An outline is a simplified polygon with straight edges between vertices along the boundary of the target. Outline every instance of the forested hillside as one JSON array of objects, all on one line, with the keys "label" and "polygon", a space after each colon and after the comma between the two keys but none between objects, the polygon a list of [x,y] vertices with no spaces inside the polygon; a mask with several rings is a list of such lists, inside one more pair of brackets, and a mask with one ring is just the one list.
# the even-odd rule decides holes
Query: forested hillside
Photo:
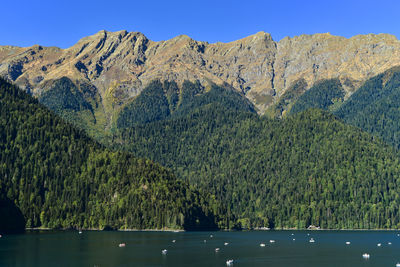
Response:
[{"label": "forested hillside", "polygon": [[325,110],[336,110],[340,105],[344,99],[345,92],[339,80],[340,79],[332,79],[328,80],[324,80],[317,83],[298,98],[294,103],[290,111],[291,114],[297,113],[306,110],[310,108],[317,108]]},{"label": "forested hillside", "polygon": [[[153,82],[145,90],[122,109],[117,118],[113,136],[106,143],[113,145],[113,151],[106,149],[63,121],[20,90],[1,80],[1,94],[0,153],[0,190],[4,199],[9,200],[23,213],[28,227],[44,226],[49,227],[101,228],[108,226],[115,228],[176,228],[195,229],[257,227],[286,228],[303,228],[314,225],[332,229],[357,229],[400,228],[400,178],[399,155],[394,149],[368,133],[343,123],[328,112],[312,108],[315,103],[321,108],[342,111],[346,107],[339,80],[330,80],[320,84],[307,94],[313,102],[298,94],[302,89],[302,82],[287,99],[298,99],[299,110],[281,120],[257,116],[253,107],[244,96],[227,88],[214,85],[206,89],[198,83],[185,82],[181,89],[173,82]],[[78,103],[75,108],[84,109],[86,104],[79,102],[79,92],[66,93],[68,102],[53,97],[50,103]],[[385,88],[396,88],[396,74],[381,77],[378,84],[384,84]],[[149,158],[171,169],[170,171],[148,160],[138,158]],[[284,102],[281,111],[291,108]],[[177,180],[173,172],[184,181]]]},{"label": "forested hillside", "polygon": [[[368,80],[347,99],[344,102],[344,93],[342,85],[338,79],[325,80],[318,83],[296,99],[292,97],[294,100],[288,110],[290,115],[312,108],[318,108],[326,110],[337,116],[346,123],[360,128],[380,138],[386,142],[393,145],[396,149],[400,148],[400,67],[394,67]],[[279,116],[279,110],[284,110],[282,106],[285,102],[285,94],[279,103],[273,107],[276,110],[271,110],[273,116]],[[287,91],[288,96],[293,96],[292,91]],[[274,114],[278,112],[278,115]]]},{"label": "forested hillside", "polygon": [[100,96],[95,87],[86,83],[74,84],[69,78],[63,77],[53,83],[50,89],[42,93],[38,99],[44,105],[65,120],[81,129],[85,130],[90,135],[100,140],[106,133],[105,129],[107,125],[107,120]]},{"label": "forested hillside", "polygon": [[400,149],[400,66],[387,71],[369,80],[360,88],[334,113],[341,118],[347,123],[359,127],[364,130],[382,138],[382,139]]},{"label": "forested hillside", "polygon": [[101,229],[107,226],[114,228],[131,228],[146,229],[150,228],[197,229],[215,227],[215,219],[209,205],[212,200],[207,199],[197,191],[192,191],[187,184],[176,179],[172,173],[159,165],[148,160],[136,158],[130,154],[122,152],[112,152],[93,141],[82,131],[71,126],[40,104],[36,100],[19,89],[0,78],[0,215],[5,209],[3,203],[12,201],[6,208],[16,206],[22,213],[26,222],[26,227],[75,228],[94,228]]},{"label": "forested hillside", "polygon": [[215,103],[200,107],[184,116],[137,126],[124,130],[113,137],[119,149],[127,149],[139,156],[146,156],[172,169],[181,177],[214,196],[216,200],[226,204],[226,210],[220,210],[217,216],[224,218],[229,227],[264,227],[287,228],[291,227],[304,228],[312,224],[326,228],[368,228],[393,228],[400,227],[399,200],[400,171],[398,154],[391,148],[370,135],[356,128],[344,124],[328,113],[319,110],[311,109],[294,115],[282,120],[273,120],[259,117],[253,113],[230,109]]},{"label": "forested hillside", "polygon": [[255,112],[253,105],[241,94],[226,86],[218,86],[214,84],[208,88],[203,88],[199,82],[184,81],[180,89],[174,81],[170,82],[166,81],[162,82],[155,80],[148,85],[140,94],[123,108],[118,117],[117,122],[117,127],[121,129],[153,122],[185,115],[197,108],[213,103],[218,103],[228,109],[239,110],[251,112]]}]

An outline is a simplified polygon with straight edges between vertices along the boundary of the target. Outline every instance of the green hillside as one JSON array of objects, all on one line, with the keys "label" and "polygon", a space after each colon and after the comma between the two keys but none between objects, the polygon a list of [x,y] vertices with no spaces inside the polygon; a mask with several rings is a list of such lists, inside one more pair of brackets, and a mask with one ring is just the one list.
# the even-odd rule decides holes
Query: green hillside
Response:
[{"label": "green hillside", "polygon": [[308,90],[303,94],[299,96],[297,100],[293,105],[290,111],[290,115],[296,113],[306,110],[310,108],[317,108],[325,110],[336,110],[340,105],[344,99],[345,92],[339,80],[340,79],[331,79],[329,80],[324,80],[317,83]]},{"label": "green hillside", "polygon": [[171,112],[168,101],[167,97],[164,93],[164,89],[168,90],[168,84],[166,83],[163,84],[159,81],[153,81],[142,91],[140,95],[136,97],[133,101],[126,105],[120,113],[117,122],[117,128],[123,128],[128,127],[139,124],[142,124],[163,119],[169,116]]},{"label": "green hillside", "polygon": [[242,95],[235,91],[227,87],[212,85],[208,91],[197,82],[193,83],[188,81],[184,82],[181,88],[174,82],[161,82],[157,80],[152,82],[134,99],[123,108],[118,117],[117,122],[117,127],[121,129],[171,118],[179,116],[183,116],[197,108],[213,103],[218,103],[230,109],[247,111],[251,112],[255,112],[253,105]]},{"label": "green hillside", "polygon": [[226,205],[225,209],[218,210],[216,215],[227,223],[229,227],[247,227],[304,228],[312,224],[326,228],[343,228],[347,229],[360,228],[400,228],[399,202],[400,168],[398,155],[389,147],[361,130],[344,124],[328,113],[313,109],[299,113],[282,120],[272,120],[259,117],[254,113],[231,110],[214,103],[202,107],[184,116],[179,117],[126,129],[114,137],[118,148],[128,150],[139,156],[146,156],[174,170],[177,174]]},{"label": "green hillside", "polygon": [[[341,84],[338,79],[327,80],[319,82],[299,97],[294,101],[290,110],[290,115],[312,108],[320,108],[329,111],[340,118],[346,123],[360,128],[378,137],[397,148],[400,148],[400,67],[395,67],[387,71],[368,80],[345,101],[343,101],[344,92]],[[293,96],[292,91],[288,91],[282,97],[280,102],[275,106],[271,108],[270,113],[274,111],[279,118],[279,111],[284,109],[286,94]]]},{"label": "green hillside", "polygon": [[[176,179],[170,171],[148,160],[136,158],[129,154],[121,152],[112,152],[93,141],[82,131],[71,126],[40,104],[33,98],[0,78],[0,198],[6,202],[7,207],[2,209],[4,201],[0,203],[0,213],[14,205],[22,212],[26,222],[26,227],[75,228],[103,228],[107,226],[114,228],[134,228],[143,229],[154,228],[192,229],[211,228],[215,226],[215,220],[209,206],[209,201],[202,194],[191,190],[187,184]],[[74,99],[70,94],[67,99]],[[79,104],[80,108],[86,106]],[[80,103],[78,99],[75,103]]]},{"label": "green hillside", "polygon": [[358,127],[379,137],[398,148],[400,148],[400,68],[394,68],[370,79],[353,94],[334,114],[341,118],[347,123]]},{"label": "green hillside", "polygon": [[85,130],[89,135],[101,140],[107,133],[105,129],[108,123],[106,114],[102,104],[101,98],[94,86],[85,83],[77,84],[73,83],[69,78],[64,77],[53,82],[50,89],[42,93],[42,94],[39,98],[39,102],[44,105],[65,120],[81,129]]},{"label": "green hillside", "polygon": [[[213,85],[205,89],[198,83],[184,82],[180,88],[176,83],[155,81],[116,114],[115,133],[106,143],[113,144],[114,151],[126,150],[138,157],[148,158],[167,167],[186,182],[177,181],[171,172],[151,162],[138,159],[122,152],[111,152],[90,140],[85,134],[70,127],[60,129],[61,137],[46,140],[72,140],[67,145],[62,142],[43,142],[43,137],[49,134],[14,130],[24,136],[18,138],[7,131],[4,144],[11,147],[7,151],[24,151],[30,155],[22,158],[18,169],[13,162],[7,162],[1,173],[7,182],[5,195],[16,203],[26,218],[28,225],[41,225],[53,227],[101,227],[107,225],[114,227],[157,228],[164,227],[193,229],[203,227],[238,228],[270,227],[275,228],[303,228],[313,225],[331,229],[387,229],[400,227],[399,155],[393,148],[374,136],[391,129],[396,137],[395,126],[384,128],[390,125],[387,114],[391,114],[392,125],[396,121],[398,74],[393,70],[370,80],[343,103],[344,91],[338,79],[322,81],[303,94],[305,82],[300,80],[273,110],[277,115],[290,112],[284,119],[260,118],[244,96],[224,86]],[[37,140],[39,146],[51,154],[35,156],[17,142]],[[39,178],[34,187],[20,189],[17,185],[25,182],[22,177],[49,177],[56,179],[52,188],[49,181]],[[80,109],[86,109],[79,101],[79,94],[72,92],[68,98]],[[344,120],[361,128],[345,124],[327,111],[333,112]],[[370,113],[385,119],[372,124]],[[19,159],[14,152],[3,159]],[[58,205],[46,206],[47,198]],[[72,199],[85,199],[83,206]],[[58,129],[59,125],[52,122],[49,127]],[[186,181],[198,191],[189,190]],[[37,192],[31,192],[32,188],[42,188]],[[33,161],[37,167],[27,167]],[[375,107],[381,107],[378,111],[370,112]],[[58,144],[62,149],[51,150]],[[141,211],[131,208],[140,205]],[[360,128],[370,131],[373,135],[364,132]],[[14,120],[7,123],[18,125]],[[362,121],[368,126],[355,123]],[[61,168],[52,168],[59,163]],[[30,208],[28,203],[36,203]],[[68,163],[71,167],[63,169]],[[33,137],[25,138],[30,133]]]}]

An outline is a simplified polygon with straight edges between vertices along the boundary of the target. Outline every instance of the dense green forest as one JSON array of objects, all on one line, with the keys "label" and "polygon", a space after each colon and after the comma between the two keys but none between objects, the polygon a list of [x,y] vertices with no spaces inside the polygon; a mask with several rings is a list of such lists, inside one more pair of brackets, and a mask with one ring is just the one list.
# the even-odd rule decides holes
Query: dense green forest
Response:
[{"label": "dense green forest", "polygon": [[136,228],[140,229],[149,228],[198,229],[215,227],[215,220],[211,207],[217,209],[218,205],[209,198],[190,188],[187,183],[177,180],[173,173],[157,164],[147,160],[134,157],[128,153],[110,151],[89,138],[82,130],[78,130],[62,120],[21,90],[0,78],[0,215],[14,208],[21,211],[28,227],[73,228]]},{"label": "dense green forest", "polygon": [[[164,93],[163,89],[174,92],[174,88],[170,87],[168,83],[160,84],[162,83],[158,81],[154,81],[143,90],[139,96],[138,96],[130,103],[123,109],[119,115],[117,122],[117,126],[120,128],[128,127],[133,125],[146,123],[163,119],[169,116],[171,111],[169,105],[167,97]],[[173,103],[176,103],[176,101],[172,95],[171,98],[171,110]]]},{"label": "dense green forest", "polygon": [[253,105],[242,95],[227,86],[222,87],[214,84],[207,90],[198,82],[185,81],[180,88],[175,82],[166,81],[162,82],[155,80],[148,85],[140,94],[123,108],[118,117],[117,122],[117,128],[127,128],[139,125],[143,125],[148,123],[185,115],[189,112],[199,107],[212,103],[218,103],[230,109],[241,110],[255,112]]},{"label": "dense green forest", "polygon": [[393,144],[398,150],[400,147],[400,68],[398,67],[389,70],[381,74],[370,79],[361,86],[334,114],[341,118],[347,123],[356,126],[381,138],[387,142]]},{"label": "dense green forest", "polygon": [[40,103],[41,103],[65,120],[75,125],[97,139],[102,139],[105,134],[104,128],[106,127],[107,121],[106,115],[102,103],[101,98],[94,86],[84,83],[73,83],[68,77],[64,77],[53,82],[51,88],[42,93],[38,98]]},{"label": "dense green forest", "polygon": [[[70,79],[65,77],[56,81],[52,89],[46,91],[41,95],[40,100],[44,105],[58,113],[66,113],[66,115],[69,110],[74,111],[90,110],[89,111],[93,112],[92,108],[89,102],[85,98],[83,94],[75,85]],[[94,97],[93,93],[91,96]],[[88,92],[90,90],[85,90]]]},{"label": "dense green forest", "polygon": [[[254,108],[245,97],[226,86],[211,85],[208,89],[197,83],[185,82],[180,88],[176,83],[154,81],[138,96],[122,108],[117,117],[113,136],[105,142],[111,146],[111,151],[92,141],[83,133],[66,124],[14,87],[2,84],[11,91],[3,96],[2,107],[1,126],[2,153],[0,173],[2,180],[0,191],[20,209],[28,226],[101,228],[107,225],[116,228],[157,228],[164,227],[192,229],[201,227],[238,228],[270,227],[275,228],[303,228],[314,225],[332,229],[354,229],[400,228],[399,195],[400,175],[399,155],[396,150],[376,137],[344,123],[327,111],[334,112],[345,121],[352,123],[350,113],[357,119],[360,115],[355,110],[374,106],[366,104],[373,100],[383,113],[385,100],[394,99],[388,109],[395,113],[396,103],[397,73],[393,71],[370,80],[347,101],[343,102],[344,92],[339,80],[335,79],[321,82],[302,95],[306,84],[301,79],[274,109],[278,114],[289,111],[291,115],[279,120],[257,116]],[[71,91],[65,103],[77,103],[75,109],[86,109],[84,102],[79,102],[79,92]],[[151,162],[138,158],[148,158],[165,166],[171,171]],[[375,87],[381,88],[376,92],[368,91]],[[368,118],[354,120],[369,122]],[[26,177],[33,177],[27,183]],[[59,101],[54,98],[50,103]],[[9,128],[4,125],[16,125]]]},{"label": "dense green forest", "polygon": [[[343,101],[344,92],[341,84],[338,79],[327,80],[319,82],[295,100],[290,110],[290,114],[294,114],[312,108],[318,108],[326,110],[341,118],[346,123],[358,127],[380,138],[386,142],[392,144],[396,149],[400,149],[400,67],[395,67],[368,80],[345,101]],[[288,90],[276,106],[280,108],[285,101],[285,95],[293,96],[292,91]]]},{"label": "dense green forest", "polygon": [[297,113],[306,110],[310,108],[317,108],[325,110],[336,110],[340,105],[344,99],[345,92],[339,80],[340,79],[332,79],[328,80],[324,80],[317,83],[299,97],[292,107],[290,111],[291,114]]},{"label": "dense green forest", "polygon": [[239,107],[222,105],[209,99],[176,117],[172,116],[165,119],[124,129],[114,135],[114,142],[117,149],[126,149],[138,156],[146,156],[172,169],[179,176],[193,184],[200,190],[208,193],[219,202],[226,203],[226,207],[216,210],[216,216],[230,228],[239,227],[264,227],[287,228],[291,227],[304,228],[311,224],[327,228],[400,228],[400,217],[399,208],[400,196],[398,191],[400,170],[398,154],[390,147],[365,132],[341,122],[332,115],[324,111],[313,109],[298,113],[281,120],[262,118],[252,112],[246,111]]}]

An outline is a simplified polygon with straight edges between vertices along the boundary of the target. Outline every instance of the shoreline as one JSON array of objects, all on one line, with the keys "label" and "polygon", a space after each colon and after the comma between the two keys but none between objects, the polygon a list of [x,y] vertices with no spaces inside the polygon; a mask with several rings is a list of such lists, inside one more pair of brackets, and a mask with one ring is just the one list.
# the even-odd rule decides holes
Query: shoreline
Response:
[{"label": "shoreline", "polygon": [[315,231],[400,231],[400,229],[381,229],[377,228],[379,229],[271,229],[267,230],[259,229],[251,229],[241,230],[244,231],[310,231],[314,232]]},{"label": "shoreline", "polygon": [[293,229],[287,228],[289,229],[261,229],[263,228],[252,229],[232,230],[224,229],[200,231],[190,231],[179,229],[119,229],[107,230],[91,228],[92,229],[79,229],[67,228],[63,229],[63,228],[58,229],[52,228],[43,228],[37,227],[39,228],[25,228],[25,231],[87,231],[114,232],[112,231],[121,232],[170,232],[174,233],[193,232],[237,232],[260,231],[338,231],[342,232],[349,231],[400,231],[400,229]]},{"label": "shoreline", "polygon": [[179,229],[116,229],[108,230],[92,228],[86,229],[63,228],[47,228],[38,227],[34,228],[25,228],[25,231],[92,231],[111,232],[115,231],[124,232],[186,232],[185,230]]}]

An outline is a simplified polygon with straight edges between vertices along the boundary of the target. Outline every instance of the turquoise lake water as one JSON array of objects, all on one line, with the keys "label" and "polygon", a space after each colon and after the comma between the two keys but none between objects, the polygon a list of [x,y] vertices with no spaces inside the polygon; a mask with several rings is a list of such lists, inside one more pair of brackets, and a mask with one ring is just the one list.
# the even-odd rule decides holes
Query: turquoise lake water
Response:
[{"label": "turquoise lake water", "polygon": [[[259,231],[225,232],[116,232],[84,231],[81,235],[76,231],[49,231],[47,232],[31,232],[19,235],[6,235],[0,238],[0,266],[142,266],[226,266],[226,261],[232,259],[234,266],[297,266],[301,267],[352,266],[396,266],[400,261],[400,231]],[[362,256],[365,252],[370,254],[370,258],[365,260]],[[120,248],[119,243],[126,243],[125,247]],[[166,255],[162,254],[163,249],[167,250]],[[261,243],[265,243],[265,247],[260,247]],[[316,242],[309,242],[312,237]],[[214,251],[219,247],[219,252]],[[270,240],[276,241],[271,244]]]}]

